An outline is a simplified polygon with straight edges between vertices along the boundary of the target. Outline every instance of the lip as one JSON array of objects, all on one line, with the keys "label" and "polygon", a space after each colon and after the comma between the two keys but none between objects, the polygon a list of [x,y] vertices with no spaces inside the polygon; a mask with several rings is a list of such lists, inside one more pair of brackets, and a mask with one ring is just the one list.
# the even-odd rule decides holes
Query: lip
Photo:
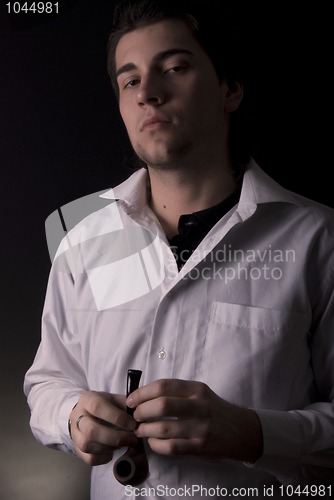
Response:
[{"label": "lip", "polygon": [[172,122],[167,117],[160,115],[162,116],[156,115],[158,116],[149,117],[144,120],[142,124],[141,131],[158,129],[162,127],[167,124],[169,124]]}]

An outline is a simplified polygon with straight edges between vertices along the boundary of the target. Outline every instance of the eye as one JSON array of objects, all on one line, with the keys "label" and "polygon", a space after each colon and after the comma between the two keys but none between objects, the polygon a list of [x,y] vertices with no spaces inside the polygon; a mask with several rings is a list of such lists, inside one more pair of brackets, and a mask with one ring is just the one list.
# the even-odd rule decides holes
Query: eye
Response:
[{"label": "eye", "polygon": [[170,68],[165,72],[169,73],[167,72],[174,73],[178,73],[182,71],[186,70],[186,67],[182,66],[174,66]]},{"label": "eye", "polygon": [[124,89],[128,88],[132,88],[136,86],[139,82],[139,79],[132,79],[134,80],[130,80],[124,87]]}]

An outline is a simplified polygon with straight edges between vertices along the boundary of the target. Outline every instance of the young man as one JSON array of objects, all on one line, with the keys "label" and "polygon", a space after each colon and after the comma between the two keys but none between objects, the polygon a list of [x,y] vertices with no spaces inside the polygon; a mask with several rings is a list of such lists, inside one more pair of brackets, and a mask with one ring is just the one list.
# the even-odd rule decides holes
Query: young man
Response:
[{"label": "young man", "polygon": [[[284,497],[283,485],[315,486],[328,494],[333,462],[334,435],[333,386],[334,376],[332,332],[333,324],[333,211],[284,190],[262,172],[252,159],[246,168],[231,145],[231,116],[237,112],[243,98],[243,85],[237,77],[230,53],[222,65],[211,52],[204,20],[196,14],[198,6],[181,2],[163,4],[142,0],[123,4],[116,13],[115,29],[109,44],[109,65],[122,117],[135,152],[145,165],[120,186],[103,195],[111,204],[86,218],[64,239],[52,268],[45,306],[43,338],[36,360],[26,376],[26,391],[32,411],[31,426],[37,438],[44,444],[75,453],[93,467],[92,498],[100,500],[132,496],[226,496],[243,497],[251,487],[258,497]],[[124,452],[123,447],[135,444],[138,438],[146,438],[150,476],[137,490],[117,484],[112,472],[114,461]],[[124,386],[128,367],[143,370],[143,385],[125,401]],[[125,412],[125,405],[136,409],[133,418]],[[232,44],[221,48],[222,60]]]}]

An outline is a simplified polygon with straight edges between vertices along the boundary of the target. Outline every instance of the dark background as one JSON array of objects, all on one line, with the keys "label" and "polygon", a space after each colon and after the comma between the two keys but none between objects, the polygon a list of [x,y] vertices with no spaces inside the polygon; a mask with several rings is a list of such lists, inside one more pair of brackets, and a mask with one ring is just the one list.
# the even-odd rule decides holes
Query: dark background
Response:
[{"label": "dark background", "polygon": [[[129,151],[126,133],[119,116],[106,69],[106,47],[114,1],[69,0],[59,2],[61,12],[57,15],[7,15],[6,0],[0,4],[0,73],[1,229],[1,299],[0,376],[1,398],[0,423],[0,500],[85,500],[89,498],[89,468],[77,459],[43,447],[34,440],[28,427],[29,413],[22,390],[23,376],[32,361],[40,340],[40,320],[50,263],[45,238],[44,223],[49,214],[64,204],[88,194],[115,186],[131,174],[121,166],[125,151]],[[334,208],[331,173],[332,164],[326,144],[330,141],[331,114],[328,108],[331,89],[326,67],[330,65],[330,46],[327,42],[326,20],[330,15],[329,9],[322,11],[311,4],[301,10],[296,6],[284,7],[283,3],[264,3],[246,2],[244,7],[240,2],[239,13],[247,24],[253,78],[250,92],[256,117],[256,139],[254,157],[263,169],[287,188]]]}]

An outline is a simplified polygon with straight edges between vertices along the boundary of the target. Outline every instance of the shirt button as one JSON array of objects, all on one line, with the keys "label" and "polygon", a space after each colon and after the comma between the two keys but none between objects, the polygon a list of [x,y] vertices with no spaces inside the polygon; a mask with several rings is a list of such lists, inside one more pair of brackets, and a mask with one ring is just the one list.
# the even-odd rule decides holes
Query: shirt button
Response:
[{"label": "shirt button", "polygon": [[162,360],[166,358],[167,354],[163,347],[158,351],[157,356],[160,360]]},{"label": "shirt button", "polygon": [[167,298],[172,299],[174,296],[174,292],[171,291],[167,293]]}]

